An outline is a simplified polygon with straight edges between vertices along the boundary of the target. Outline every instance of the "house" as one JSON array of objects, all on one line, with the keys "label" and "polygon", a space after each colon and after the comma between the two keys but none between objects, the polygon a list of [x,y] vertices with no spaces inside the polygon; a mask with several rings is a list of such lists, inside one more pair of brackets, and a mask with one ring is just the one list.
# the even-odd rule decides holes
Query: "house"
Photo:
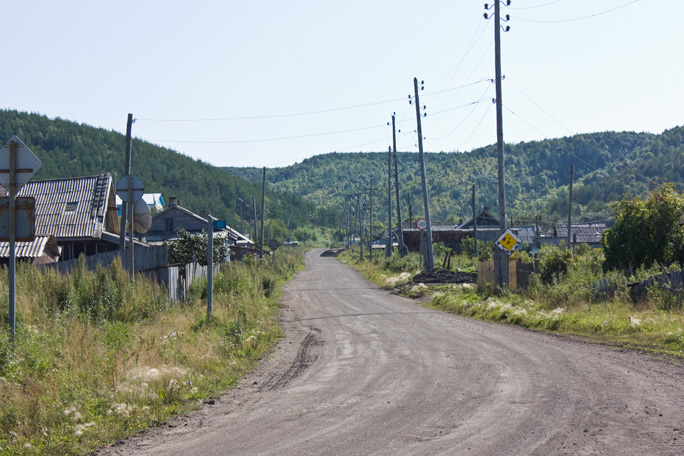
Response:
[{"label": "house", "polygon": [[[207,214],[198,215],[183,207],[177,199],[172,196],[166,209],[154,215],[152,219],[152,225],[146,236],[147,242],[161,242],[175,239],[177,236],[176,229],[180,227],[191,233],[200,233],[208,228]],[[239,245],[246,246],[253,245],[253,242],[242,234],[227,225],[225,228],[214,231],[214,238],[224,238],[228,245]]]},{"label": "house", "polygon": [[110,173],[94,176],[38,181],[29,181],[17,192],[20,197],[34,196],[35,200],[35,232],[37,237],[53,236],[57,244],[61,249],[61,260],[75,259],[82,253],[87,256],[118,249],[120,228],[115,201],[115,192],[114,181]]},{"label": "house", "polygon": [[467,236],[463,236],[463,238],[473,236],[475,225],[477,230],[477,241],[483,241],[492,242],[496,241],[500,234],[500,226],[499,219],[492,214],[489,207],[485,206],[482,211],[475,216],[475,224],[472,217],[468,219],[457,227],[454,229],[457,232],[469,235]]},{"label": "house", "polygon": [[[15,258],[20,261],[25,261],[36,265],[54,263],[59,260],[61,249],[58,245],[54,236],[36,236],[34,241],[26,242],[15,242]],[[5,265],[9,263],[10,249],[10,242],[0,242],[0,264]]]},{"label": "house", "polygon": [[[152,213],[161,211],[165,208],[166,204],[163,198],[161,193],[144,193],[142,198],[148,205]],[[118,209],[118,215],[121,216],[122,199],[116,194],[116,205]]]}]

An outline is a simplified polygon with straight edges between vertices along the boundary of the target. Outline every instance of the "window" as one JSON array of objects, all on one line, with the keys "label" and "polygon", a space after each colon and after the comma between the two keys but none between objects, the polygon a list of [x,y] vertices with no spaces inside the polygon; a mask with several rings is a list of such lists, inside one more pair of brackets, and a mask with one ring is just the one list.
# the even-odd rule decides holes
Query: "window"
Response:
[{"label": "window", "polygon": [[173,218],[166,218],[165,221],[166,227],[166,231],[169,232],[173,232],[174,230],[174,222]]},{"label": "window", "polygon": [[78,202],[69,202],[65,204],[64,212],[67,213],[71,213],[76,212],[76,207],[77,209]]}]

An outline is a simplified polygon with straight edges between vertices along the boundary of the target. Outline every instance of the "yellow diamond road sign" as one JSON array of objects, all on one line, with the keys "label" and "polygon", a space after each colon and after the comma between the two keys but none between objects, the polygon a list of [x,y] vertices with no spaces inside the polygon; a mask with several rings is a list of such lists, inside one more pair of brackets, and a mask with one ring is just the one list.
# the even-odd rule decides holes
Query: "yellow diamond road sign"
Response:
[{"label": "yellow diamond road sign", "polygon": [[519,238],[517,238],[509,228],[497,239],[496,243],[499,247],[506,251],[509,255],[513,252],[517,245],[521,242]]}]

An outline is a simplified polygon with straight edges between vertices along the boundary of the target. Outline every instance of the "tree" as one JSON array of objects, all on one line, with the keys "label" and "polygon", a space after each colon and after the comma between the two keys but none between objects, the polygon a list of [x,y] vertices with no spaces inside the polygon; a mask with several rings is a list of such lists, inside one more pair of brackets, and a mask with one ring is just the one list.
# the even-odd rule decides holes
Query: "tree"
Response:
[{"label": "tree", "polygon": [[665,184],[660,189],[652,191],[648,199],[644,200],[638,197],[630,200],[624,199],[614,204],[613,208],[616,218],[616,224],[604,232],[602,239],[605,256],[604,269],[620,269],[632,272],[642,266],[650,267],[655,263],[668,265],[676,261],[681,262],[684,258],[684,229],[681,224],[684,214],[684,197],[676,192],[673,184]]},{"label": "tree", "polygon": [[[199,233],[191,233],[180,227],[176,231],[178,238],[168,242],[168,247],[169,263],[185,265],[196,261],[203,266],[207,266],[208,236],[206,230]],[[228,248],[222,238],[215,237],[213,244],[213,260],[215,264],[225,262],[228,258]]]}]

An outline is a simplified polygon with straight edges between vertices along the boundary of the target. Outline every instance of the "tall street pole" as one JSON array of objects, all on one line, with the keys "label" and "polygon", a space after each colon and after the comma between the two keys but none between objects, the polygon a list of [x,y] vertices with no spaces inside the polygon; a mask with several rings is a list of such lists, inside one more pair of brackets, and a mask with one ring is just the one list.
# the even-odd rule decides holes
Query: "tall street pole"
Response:
[{"label": "tall street pole", "polygon": [[426,241],[424,270],[429,271],[434,270],[434,257],[432,241],[433,240],[427,186],[426,172],[423,148],[423,141],[420,106],[418,91],[418,83],[417,78],[414,78],[414,86],[417,123],[417,129],[419,150],[421,175],[424,211],[427,224],[426,233]]},{"label": "tall street pole", "polygon": [[[495,69],[496,103],[497,137],[498,165],[498,212],[500,227],[500,234],[504,233],[506,229],[505,183],[504,174],[504,151],[503,128],[502,93],[501,80],[502,82],[501,63],[501,46],[500,5],[500,1],[496,0],[494,4],[495,12],[495,19],[494,23],[495,31]],[[495,247],[495,283],[497,286],[504,287],[508,285],[509,267],[507,254],[501,249]]]},{"label": "tall street pole", "polygon": [[572,212],[573,190],[573,177],[574,167],[572,163],[570,168],[569,183],[569,197],[568,214],[567,231],[568,229],[567,240],[567,247],[572,248],[571,240],[572,240],[571,232]]},{"label": "tall street pole", "polygon": [[[131,169],[131,157],[132,141],[131,132],[133,120],[133,115],[129,112],[127,120],[126,137],[125,159],[124,174],[125,176],[130,175]],[[123,256],[125,247],[126,232],[127,212],[127,204],[122,201],[120,228],[119,250]]]},{"label": "tall street pole", "polygon": [[389,147],[388,156],[388,216],[388,241],[386,247],[386,258],[390,257],[392,253],[392,203],[391,190],[392,152],[392,147]]},{"label": "tall street pole", "polygon": [[394,113],[392,117],[393,137],[394,163],[395,189],[397,205],[398,232],[399,242],[399,248],[400,256],[403,257],[406,255],[404,244],[403,236],[402,221],[401,213],[400,192],[399,188],[397,155],[396,142],[396,134],[395,117]]},{"label": "tall street pole", "polygon": [[262,180],[262,196],[261,219],[261,233],[260,256],[263,260],[264,244],[265,241],[264,236],[264,227],[265,205],[265,187],[266,173],[266,169],[267,168],[263,167]]}]

